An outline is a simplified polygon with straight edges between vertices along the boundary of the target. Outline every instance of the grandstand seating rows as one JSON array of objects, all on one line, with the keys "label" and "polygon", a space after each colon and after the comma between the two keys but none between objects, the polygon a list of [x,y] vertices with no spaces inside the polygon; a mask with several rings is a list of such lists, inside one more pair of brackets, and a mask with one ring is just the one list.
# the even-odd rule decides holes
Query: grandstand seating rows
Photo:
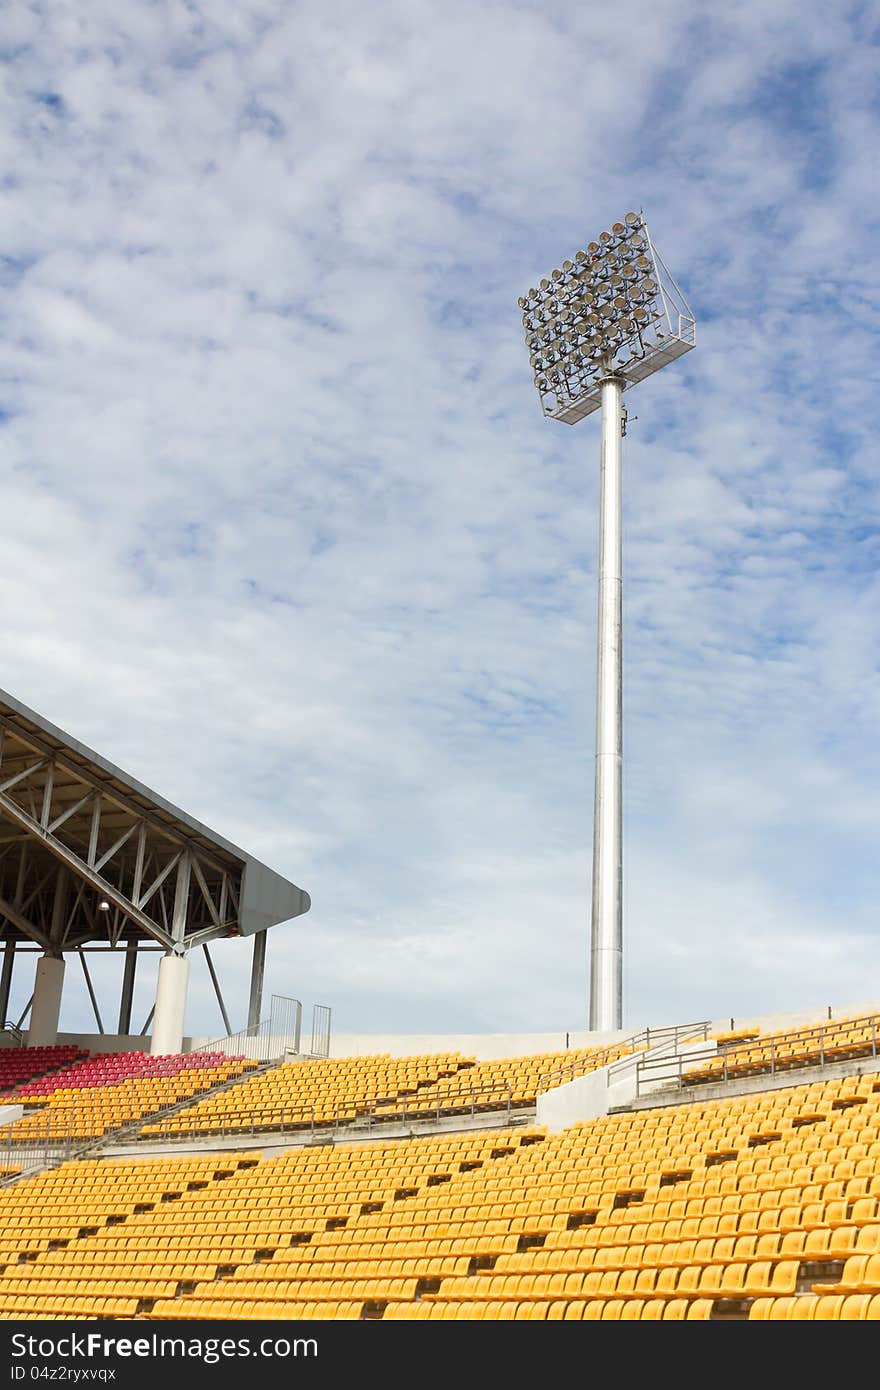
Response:
[{"label": "grandstand seating rows", "polygon": [[793,1068],[877,1055],[880,1044],[880,1016],[869,1015],[806,1026],[766,1036],[743,1034],[720,1035],[715,1039],[719,1046],[719,1055],[685,1070],[683,1079],[686,1084],[699,1084],[748,1075],[758,1075]]},{"label": "grandstand seating rows", "polygon": [[215,1132],[253,1127],[271,1128],[281,1122],[302,1127],[331,1125],[345,1119],[354,1120],[371,1102],[398,1101],[405,1097],[411,1106],[420,1092],[472,1063],[456,1053],[392,1058],[385,1055],[335,1060],[284,1063],[252,1078],[231,1090],[187,1108],[185,1116],[171,1117],[160,1126],[145,1126],[144,1134],[178,1130]]},{"label": "grandstand seating rows", "polygon": [[244,1154],[69,1163],[0,1193],[0,1317],[238,1318],[303,1317],[414,1319],[875,1319],[880,1317],[880,1077],[867,1073],[760,1093],[614,1114],[548,1136],[533,1127],[346,1145],[304,1146],[270,1158]]},{"label": "grandstand seating rows", "polygon": [[[534,1056],[481,1061],[456,1054],[391,1059],[385,1055],[309,1063],[288,1063],[265,1072],[220,1095],[211,1096],[176,1115],[144,1126],[143,1138],[181,1134],[222,1134],[278,1128],[328,1128],[351,1122],[369,1114],[372,1121],[450,1116],[471,1111],[503,1110],[533,1105],[539,1091],[624,1057],[636,1050],[627,1040],[606,1049],[587,1048]],[[872,1016],[789,1030],[762,1038],[749,1029],[718,1035],[719,1056],[685,1071],[683,1081],[691,1084],[765,1072],[875,1054],[880,1018]]]},{"label": "grandstand seating rows", "polygon": [[229,1060],[228,1054],[217,1052],[201,1052],[153,1055],[140,1051],[132,1051],[87,1056],[75,1065],[65,1068],[63,1074],[47,1076],[19,1087],[16,1095],[20,1098],[50,1095],[59,1090],[84,1090],[113,1085],[134,1078],[163,1078],[174,1077],[187,1070],[198,1070],[217,1065]]},{"label": "grandstand seating rows", "polygon": [[[575,1049],[558,1053],[481,1062],[456,1054],[392,1058],[385,1055],[277,1066],[198,1102],[199,1095],[256,1068],[257,1064],[221,1055],[193,1054],[157,1057],[138,1052],[89,1056],[77,1048],[0,1050],[0,1063],[20,1072],[15,1094],[28,1108],[14,1133],[23,1140],[92,1140],[115,1128],[161,1115],[143,1127],[143,1138],[195,1133],[220,1134],[278,1128],[319,1128],[351,1123],[368,1114],[372,1123],[491,1110],[502,1111],[532,1105],[549,1076],[564,1080],[629,1054],[632,1048],[624,1043],[608,1049]],[[760,1039],[749,1029],[717,1037],[721,1055],[685,1073],[685,1082],[716,1080],[725,1073],[733,1076],[876,1051],[876,1016],[802,1028]],[[195,1099],[173,1116],[161,1113]],[[28,1079],[54,1065],[55,1072]]]},{"label": "grandstand seating rows", "polygon": [[542,1077],[564,1061],[567,1075],[579,1075],[629,1053],[625,1046],[608,1049],[576,1049],[564,1052],[480,1062],[454,1053],[394,1059],[379,1056],[308,1063],[289,1063],[273,1068],[220,1095],[209,1097],[178,1114],[143,1128],[144,1137],[182,1133],[229,1133],[237,1130],[270,1129],[284,1123],[286,1127],[321,1127],[354,1121],[367,1113],[379,1120],[497,1110],[534,1104]]},{"label": "grandstand seating rows", "polygon": [[216,1052],[150,1056],[139,1052],[99,1055],[60,1071],[38,1083],[18,1088],[15,1097],[26,1106],[24,1115],[5,1132],[20,1141],[85,1140],[100,1137],[109,1130],[130,1123],[191,1098],[257,1067],[257,1062]]},{"label": "grandstand seating rows", "polygon": [[[404,1103],[407,1115],[432,1114],[450,1115],[471,1109],[503,1109],[508,1103],[514,1107],[534,1104],[538,1093],[547,1078],[559,1072],[566,1081],[632,1054],[633,1049],[623,1043],[611,1047],[578,1049],[521,1057],[475,1062],[452,1078],[424,1091]],[[376,1106],[377,1113],[400,1113],[402,1106],[391,1101]]]},{"label": "grandstand seating rows", "polygon": [[[18,1087],[18,1097],[37,1097],[50,1094],[64,1086],[68,1090],[90,1090],[97,1086],[115,1086],[136,1076],[175,1076],[178,1072],[206,1065],[209,1055],[199,1052],[191,1052],[153,1056],[146,1052],[99,1052],[93,1057],[84,1052],[78,1062],[64,1069],[64,1073],[54,1073]],[[215,1051],[210,1057],[212,1063],[225,1055]]]},{"label": "grandstand seating rows", "polygon": [[20,1087],[22,1083],[31,1082],[33,1078],[42,1077],[61,1068],[69,1069],[75,1062],[88,1056],[86,1051],[76,1045],[64,1044],[62,1045],[32,1047],[26,1046],[0,1049],[0,1093],[5,1093]]}]

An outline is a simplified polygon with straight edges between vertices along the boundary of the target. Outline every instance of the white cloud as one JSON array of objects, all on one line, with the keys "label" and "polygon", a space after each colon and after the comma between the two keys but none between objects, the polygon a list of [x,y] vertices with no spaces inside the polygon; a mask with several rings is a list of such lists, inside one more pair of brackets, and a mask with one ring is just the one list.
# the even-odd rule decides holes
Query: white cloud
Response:
[{"label": "white cloud", "polygon": [[[6,245],[2,315],[4,687],[308,888],[313,912],[269,941],[271,988],[334,1004],[339,1029],[580,1028],[586,1009],[597,475],[595,420],[569,432],[540,420],[520,342],[516,295],[621,209],[641,202],[700,319],[700,349],[633,395],[626,458],[627,999],[634,1023],[860,998],[871,966],[878,786],[876,363],[870,188],[877,134],[870,38],[856,14],[831,26],[819,3],[735,4],[716,14],[667,0],[618,13],[575,4],[241,5],[218,11],[170,2],[162,6],[12,4],[4,20],[8,72],[0,124]],[[194,1031],[221,1031],[203,968],[196,964],[190,1012]],[[219,966],[240,1022],[247,980],[240,948],[223,947]],[[71,968],[65,1021],[86,1021],[87,1005]]]}]

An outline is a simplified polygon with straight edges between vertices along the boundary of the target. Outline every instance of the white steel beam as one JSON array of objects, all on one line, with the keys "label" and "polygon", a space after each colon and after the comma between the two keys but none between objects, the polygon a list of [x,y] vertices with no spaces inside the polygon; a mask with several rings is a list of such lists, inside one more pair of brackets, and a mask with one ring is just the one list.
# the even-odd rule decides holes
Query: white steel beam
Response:
[{"label": "white steel beam", "polygon": [[[0,810],[45,844],[57,858],[63,861],[75,874],[89,883],[106,899],[120,908],[128,918],[139,925],[146,933],[167,946],[171,944],[170,936],[108,880],[97,873],[74,852],[42,828],[35,820],[4,793],[0,791]],[[32,927],[27,934],[33,935]]]}]

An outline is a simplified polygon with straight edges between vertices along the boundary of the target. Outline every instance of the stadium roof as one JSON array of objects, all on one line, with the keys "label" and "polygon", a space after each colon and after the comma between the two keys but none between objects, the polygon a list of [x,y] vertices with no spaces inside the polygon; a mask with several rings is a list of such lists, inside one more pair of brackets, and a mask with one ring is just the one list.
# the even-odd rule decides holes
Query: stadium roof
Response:
[{"label": "stadium roof", "polygon": [[308,894],[4,692],[0,690],[0,918],[3,938],[29,939],[53,954],[91,942],[110,944],[149,937],[169,950],[184,951],[218,937],[249,936],[309,911]]}]

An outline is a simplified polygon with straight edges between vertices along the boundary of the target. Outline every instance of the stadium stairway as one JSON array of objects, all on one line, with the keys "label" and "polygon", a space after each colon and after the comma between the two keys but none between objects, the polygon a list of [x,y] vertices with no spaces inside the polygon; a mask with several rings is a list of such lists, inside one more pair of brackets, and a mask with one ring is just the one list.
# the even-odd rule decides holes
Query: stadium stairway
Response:
[{"label": "stadium stairway", "polygon": [[[185,1097],[175,1102],[143,1115],[132,1121],[107,1131],[91,1144],[78,1151],[81,1156],[104,1151],[125,1143],[126,1139],[133,1139],[139,1134],[145,1123],[157,1123],[190,1107],[194,1102],[194,1097]],[[196,1099],[203,1100],[220,1094],[278,1065],[280,1059],[270,1059],[259,1063],[245,1072],[226,1078],[200,1093]]]},{"label": "stadium stairway", "polygon": [[[101,1154],[134,1139],[145,1122],[161,1119],[193,1104],[194,1100],[201,1099],[231,1088],[257,1074],[278,1065],[278,1058],[259,1063],[248,1064],[248,1069],[227,1077],[193,1096],[185,1096],[168,1105],[141,1114],[135,1119],[108,1128],[98,1135],[83,1139],[71,1146],[62,1146],[56,1139],[46,1138],[41,1150],[39,1143],[29,1146],[22,1140],[19,1159],[16,1163],[16,1146],[14,1134],[10,1133],[3,1146],[4,1165],[0,1169],[0,1188],[12,1185],[57,1167],[70,1158],[81,1159]],[[229,1061],[244,1061],[241,1057]]]}]

